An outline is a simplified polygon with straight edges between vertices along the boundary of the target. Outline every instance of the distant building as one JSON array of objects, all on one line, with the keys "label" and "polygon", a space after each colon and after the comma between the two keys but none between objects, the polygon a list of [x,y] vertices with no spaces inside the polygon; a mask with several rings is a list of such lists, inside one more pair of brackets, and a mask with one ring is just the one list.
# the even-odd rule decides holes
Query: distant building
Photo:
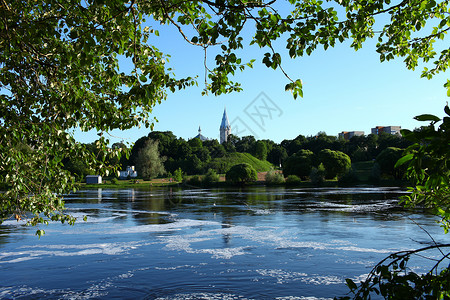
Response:
[{"label": "distant building", "polygon": [[344,131],[338,134],[339,139],[340,138],[342,138],[346,140],[350,140],[353,136],[362,136],[364,135],[364,131],[354,131],[346,132],[348,131]]},{"label": "distant building", "polygon": [[134,166],[127,166],[126,170],[124,171],[120,171],[119,174],[119,179],[136,178],[137,176],[137,171],[135,171]]},{"label": "distant building", "polygon": [[86,178],[86,183],[89,184],[102,184],[102,176],[98,175],[87,175]]},{"label": "distant building", "polygon": [[198,135],[193,138],[197,138],[201,140],[201,141],[205,141],[209,139],[207,138],[201,134],[201,129],[199,125],[198,134]]},{"label": "distant building", "polygon": [[371,133],[377,135],[383,132],[394,135],[395,134],[401,135],[400,134],[401,126],[376,126],[376,127],[371,129]]},{"label": "distant building", "polygon": [[228,120],[227,114],[226,113],[226,109],[224,109],[224,111],[222,121],[220,127],[220,142],[221,144],[226,142],[228,138],[228,137],[231,133],[231,126]]}]

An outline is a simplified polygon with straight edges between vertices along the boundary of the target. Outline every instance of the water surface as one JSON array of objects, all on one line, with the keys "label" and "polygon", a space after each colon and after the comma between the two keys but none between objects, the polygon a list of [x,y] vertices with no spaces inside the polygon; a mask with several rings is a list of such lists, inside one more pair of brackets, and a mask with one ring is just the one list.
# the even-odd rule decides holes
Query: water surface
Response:
[{"label": "water surface", "polygon": [[[363,279],[374,264],[392,252],[421,247],[432,242],[427,234],[418,224],[439,242],[450,242],[435,222],[436,218],[421,210],[405,211],[398,206],[398,197],[405,193],[397,188],[331,188],[301,189],[253,187],[240,189],[191,189],[163,188],[114,190],[110,189],[84,190],[68,196],[66,202],[69,212],[77,216],[88,216],[88,222],[78,221],[75,226],[53,224],[43,227],[47,233],[39,240],[34,234],[36,228],[30,228],[14,221],[6,221],[0,228],[0,297],[7,299],[108,299],[112,298],[143,299],[328,299],[348,293],[344,278]],[[417,271],[431,263],[419,261]],[[428,254],[437,257],[437,253]]]}]

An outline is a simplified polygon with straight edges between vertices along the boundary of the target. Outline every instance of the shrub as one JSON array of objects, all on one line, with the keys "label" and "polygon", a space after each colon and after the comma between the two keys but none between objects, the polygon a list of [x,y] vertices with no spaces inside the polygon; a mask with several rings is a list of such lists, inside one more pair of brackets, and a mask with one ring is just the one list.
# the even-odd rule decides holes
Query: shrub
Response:
[{"label": "shrub", "polygon": [[243,184],[247,183],[254,182],[257,180],[257,173],[255,169],[250,165],[246,163],[241,163],[243,164],[238,164],[231,167],[230,169],[226,174],[226,181],[235,184]]},{"label": "shrub", "polygon": [[392,176],[396,179],[402,178],[406,170],[404,166],[397,168],[394,167],[396,163],[402,156],[404,150],[399,148],[392,147],[388,147],[381,152],[376,158],[376,161],[379,165],[381,173]]},{"label": "shrub", "polygon": [[272,170],[268,172],[265,177],[266,184],[281,184],[285,182],[284,176],[279,172]]},{"label": "shrub", "polygon": [[112,178],[111,180],[111,184],[115,184],[114,185],[118,184],[118,179],[116,178]]},{"label": "shrub", "polygon": [[301,183],[301,179],[298,176],[294,175],[289,175],[286,179],[286,184],[291,185],[297,185]]},{"label": "shrub", "polygon": [[173,178],[174,181],[178,182],[182,182],[183,180],[183,172],[180,167],[179,169],[178,167],[178,169],[174,171]]},{"label": "shrub", "polygon": [[326,176],[326,171],[324,165],[321,163],[317,168],[313,167],[310,174],[310,180],[313,184],[317,185],[321,185],[324,181]]},{"label": "shrub", "polygon": [[286,175],[295,175],[305,180],[310,173],[315,161],[315,156],[313,152],[309,150],[301,150],[296,153],[285,160],[283,164],[283,173]]},{"label": "shrub", "polygon": [[194,175],[194,176],[187,178],[186,178],[185,182],[188,184],[195,186],[199,186],[202,185],[202,181],[200,176],[198,175]]},{"label": "shrub", "polygon": [[348,171],[341,176],[339,177],[338,182],[339,185],[347,186],[356,184],[359,180],[357,176],[355,171],[351,168]]},{"label": "shrub", "polygon": [[220,176],[212,169],[208,169],[208,170],[203,179],[203,183],[206,185],[210,185],[215,182],[218,182],[220,178]]},{"label": "shrub", "polygon": [[325,179],[332,179],[339,175],[344,174],[351,166],[351,161],[349,156],[343,152],[330,150],[331,149],[323,149],[318,153],[319,161],[324,165],[326,172]]}]

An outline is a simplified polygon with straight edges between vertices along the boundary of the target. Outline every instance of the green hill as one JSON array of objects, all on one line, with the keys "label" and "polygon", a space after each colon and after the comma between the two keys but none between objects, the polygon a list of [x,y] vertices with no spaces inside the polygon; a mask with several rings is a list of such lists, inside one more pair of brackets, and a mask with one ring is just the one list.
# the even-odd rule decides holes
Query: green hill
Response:
[{"label": "green hill", "polygon": [[219,173],[225,173],[233,166],[237,164],[243,163],[247,163],[251,165],[257,172],[262,172],[269,171],[273,166],[270,162],[264,161],[258,159],[248,153],[240,153],[237,152],[233,153],[227,153],[224,157],[220,158],[215,158],[208,164],[208,168],[214,169]]}]

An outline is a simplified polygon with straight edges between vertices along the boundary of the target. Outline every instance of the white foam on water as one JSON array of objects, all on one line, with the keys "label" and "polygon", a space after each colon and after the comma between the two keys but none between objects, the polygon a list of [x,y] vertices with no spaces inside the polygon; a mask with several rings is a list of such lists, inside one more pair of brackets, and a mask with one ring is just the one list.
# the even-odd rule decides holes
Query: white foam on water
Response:
[{"label": "white foam on water", "polygon": [[246,247],[237,247],[235,248],[214,249],[205,249],[195,250],[194,253],[204,253],[211,254],[212,258],[221,259],[230,259],[236,256],[248,254],[249,253],[245,251]]},{"label": "white foam on water", "polygon": [[231,294],[217,293],[193,293],[189,294],[178,294],[171,296],[163,297],[159,297],[154,300],[222,300],[249,299],[253,299],[251,298],[247,298],[243,296]]},{"label": "white foam on water", "polygon": [[[67,245],[63,244],[59,245],[33,245],[20,247],[19,249],[28,249],[15,252],[0,252],[0,264],[5,263],[15,263],[44,257],[55,256],[59,257],[76,256],[82,256],[98,254],[107,255],[121,255],[140,247],[151,244],[150,242],[119,242],[115,243],[103,243],[93,244],[71,245]],[[35,250],[42,248],[46,250]]]},{"label": "white foam on water", "polygon": [[332,285],[341,284],[345,281],[343,279],[337,276],[329,275],[323,276],[325,275],[309,274],[301,272],[295,272],[287,271],[279,269],[258,269],[260,270],[255,270],[258,274],[265,277],[269,277],[273,278],[277,280],[277,284],[283,284],[298,281],[308,284],[317,285]]},{"label": "white foam on water", "polygon": [[299,296],[301,297],[295,296],[287,296],[283,297],[277,297],[273,299],[280,300],[331,300],[334,298],[324,298],[320,297],[320,298],[312,296]]},{"label": "white foam on water", "polygon": [[196,237],[196,235],[176,236],[169,237],[161,241],[162,243],[166,243],[164,249],[172,251],[183,251],[187,253],[194,254],[211,254],[211,258],[218,259],[230,259],[236,256],[247,254],[246,250],[245,252],[246,247],[225,248],[209,249],[211,248],[198,249],[194,249],[191,245],[195,243],[207,241],[212,239],[210,232],[200,232],[206,234],[206,237]]},{"label": "white foam on water", "polygon": [[220,223],[213,221],[194,220],[188,219],[181,219],[172,223],[143,225],[116,229],[106,234],[121,234],[140,233],[155,232],[172,231],[176,231],[186,227],[207,226],[216,225],[220,225]]},{"label": "white foam on water", "polygon": [[266,277],[270,277],[276,279],[278,284],[283,284],[289,282],[297,281],[301,280],[302,277],[309,276],[305,273],[297,272],[292,272],[279,269],[256,269],[258,270],[254,270],[260,275]]},{"label": "white foam on water", "polygon": [[344,281],[341,277],[330,275],[325,276],[315,275],[309,275],[309,276],[301,278],[301,281],[308,284],[319,285],[331,285],[340,284],[344,283]]},{"label": "white foam on water", "polygon": [[251,209],[253,213],[260,215],[265,215],[272,214],[273,212],[272,210],[268,209]]},{"label": "white foam on water", "polygon": [[366,280],[369,274],[367,272],[366,274],[362,274],[358,276],[356,276],[352,278],[350,279],[357,284]]},{"label": "white foam on water", "polygon": [[383,253],[381,254],[391,253],[398,250],[380,249],[368,248],[364,248],[353,246],[346,246],[342,247],[336,247],[335,250],[349,251],[358,252],[377,253]]}]

